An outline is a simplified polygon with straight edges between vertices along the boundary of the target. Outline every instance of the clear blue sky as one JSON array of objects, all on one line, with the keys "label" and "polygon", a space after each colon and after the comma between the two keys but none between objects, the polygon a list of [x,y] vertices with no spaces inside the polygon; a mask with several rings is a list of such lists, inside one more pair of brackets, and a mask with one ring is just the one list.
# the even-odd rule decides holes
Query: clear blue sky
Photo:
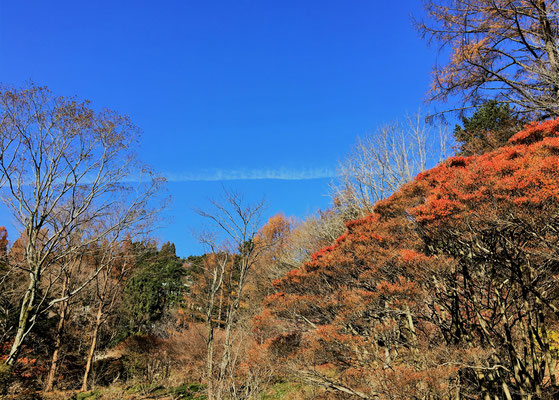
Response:
[{"label": "clear blue sky", "polygon": [[393,1],[359,0],[329,1],[206,0],[202,1],[20,1],[0,0],[0,83],[18,86],[30,79],[58,94],[90,99],[95,107],[108,107],[129,115],[143,131],[140,157],[168,178],[173,204],[166,213],[171,221],[159,233],[162,240],[175,242],[181,256],[201,251],[190,231],[200,227],[200,218],[192,212],[192,207],[204,207],[208,198],[219,193],[222,184],[245,193],[249,199],[267,197],[267,216],[280,211],[301,217],[328,206],[328,184],[337,164],[358,136],[373,130],[376,126],[417,110],[424,99],[436,53],[421,40],[411,25],[410,14],[421,15],[419,0]]}]

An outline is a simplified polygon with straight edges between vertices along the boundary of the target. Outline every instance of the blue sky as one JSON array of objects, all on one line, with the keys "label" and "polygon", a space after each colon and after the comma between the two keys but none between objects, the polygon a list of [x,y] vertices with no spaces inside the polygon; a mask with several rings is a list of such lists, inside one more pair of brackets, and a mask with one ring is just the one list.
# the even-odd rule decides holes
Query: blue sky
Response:
[{"label": "blue sky", "polygon": [[18,86],[30,79],[60,95],[73,95],[91,100],[94,107],[107,107],[129,115],[143,132],[139,153],[142,159],[168,178],[173,202],[166,214],[170,222],[158,232],[162,241],[174,241],[181,256],[201,252],[190,231],[199,229],[201,221],[191,208],[205,206],[208,198],[218,195],[223,185],[245,193],[248,199],[267,198],[266,217],[280,211],[300,218],[329,205],[328,186],[338,164],[357,136],[372,131],[375,127],[422,107],[436,55],[412,28],[410,14],[422,15],[418,0],[384,2],[371,0],[319,1],[213,0],[197,1],[0,1],[0,83]]}]

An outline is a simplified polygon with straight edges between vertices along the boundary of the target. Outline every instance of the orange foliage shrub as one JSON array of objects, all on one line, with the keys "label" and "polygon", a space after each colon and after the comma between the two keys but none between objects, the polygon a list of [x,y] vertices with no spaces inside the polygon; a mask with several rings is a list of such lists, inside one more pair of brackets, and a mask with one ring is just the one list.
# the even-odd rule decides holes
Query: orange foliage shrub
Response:
[{"label": "orange foliage shrub", "polygon": [[272,359],[291,363],[294,375],[330,390],[366,398],[446,398],[464,395],[506,398],[512,393],[538,393],[551,396],[557,388],[555,381],[556,357],[548,336],[558,326],[559,272],[559,119],[530,125],[511,138],[508,146],[480,156],[454,157],[417,177],[389,198],[378,203],[370,216],[347,223],[347,232],[332,245],[317,252],[310,261],[273,282],[277,292],[266,299],[266,308],[254,321],[262,350]]}]

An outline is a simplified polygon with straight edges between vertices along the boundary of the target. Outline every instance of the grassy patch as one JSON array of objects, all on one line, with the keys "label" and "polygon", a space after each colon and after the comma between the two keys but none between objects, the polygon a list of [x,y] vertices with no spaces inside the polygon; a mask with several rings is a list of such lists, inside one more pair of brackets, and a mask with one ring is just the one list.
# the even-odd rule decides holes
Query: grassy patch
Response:
[{"label": "grassy patch", "polygon": [[137,394],[145,396],[149,395],[154,396],[161,396],[167,394],[168,390],[163,386],[159,384],[151,384],[139,383],[134,385],[130,386],[126,389],[126,393],[131,394]]},{"label": "grassy patch", "polygon": [[200,393],[204,391],[204,386],[199,384],[192,384],[186,383],[172,389],[170,393],[174,396],[175,399],[187,400],[194,399],[201,400],[207,398]]},{"label": "grassy patch", "polygon": [[98,390],[93,390],[91,391],[79,393],[76,396],[76,400],[96,400],[100,399],[100,391]]},{"label": "grassy patch", "polygon": [[279,400],[289,398],[291,395],[303,392],[304,390],[303,386],[299,383],[293,382],[278,382],[271,386],[266,392],[261,395],[261,400]]}]

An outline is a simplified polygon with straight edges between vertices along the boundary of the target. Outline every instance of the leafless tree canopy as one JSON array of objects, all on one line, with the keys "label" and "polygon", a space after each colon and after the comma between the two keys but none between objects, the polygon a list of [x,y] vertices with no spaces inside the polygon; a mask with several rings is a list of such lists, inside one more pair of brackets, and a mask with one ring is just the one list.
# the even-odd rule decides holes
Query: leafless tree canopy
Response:
[{"label": "leafless tree canopy", "polygon": [[427,12],[427,21],[417,21],[418,30],[431,41],[450,51],[450,59],[446,65],[438,65],[434,68],[430,100],[445,101],[456,95],[462,102],[462,108],[474,105],[485,99],[494,99],[517,106],[520,112],[542,116],[555,116],[559,114],[559,54],[557,46],[559,35],[559,3],[554,0],[426,0],[424,4]]},{"label": "leafless tree canopy", "polygon": [[[213,200],[209,210],[196,210],[198,214],[212,222],[214,230],[212,234],[206,234],[201,239],[207,250],[204,266],[207,275],[208,285],[203,302],[205,323],[207,331],[206,342],[206,375],[208,379],[207,397],[212,400],[226,398],[226,391],[231,398],[248,398],[247,388],[237,388],[234,377],[239,366],[238,351],[242,345],[245,333],[239,328],[241,318],[240,305],[244,299],[248,275],[264,249],[263,244],[255,240],[261,223],[260,219],[264,206],[263,201],[252,204],[248,204],[239,193],[224,190],[224,198],[220,201]],[[215,331],[220,324],[223,330],[224,337],[220,362],[215,362]],[[217,302],[217,297],[220,292],[222,300],[224,291],[230,292],[229,300]],[[216,312],[219,308],[218,314],[223,320],[217,321],[212,317]],[[227,281],[225,272],[228,265],[232,270]],[[219,244],[219,237],[223,238],[223,244]]]},{"label": "leafless tree canopy", "polygon": [[339,181],[333,185],[333,196],[339,207],[347,213],[346,220],[372,213],[374,203],[387,197],[404,184],[412,180],[419,172],[423,171],[444,159],[448,154],[448,130],[446,125],[430,125],[425,123],[423,118],[419,113],[413,116],[408,116],[403,124],[396,122],[381,127],[371,134],[357,139],[356,144],[343,162],[339,166]]},{"label": "leafless tree canopy", "polygon": [[24,339],[43,312],[80,291],[97,276],[100,270],[95,271],[71,292],[47,302],[52,288],[67,272],[68,262],[92,246],[101,243],[115,243],[125,237],[151,228],[158,208],[152,201],[164,181],[155,176],[137,160],[133,151],[138,131],[128,118],[109,110],[96,112],[90,108],[88,103],[61,97],[55,97],[47,89],[31,85],[23,89],[0,88],[0,200],[11,212],[25,239],[24,255],[16,267],[27,272],[29,278],[27,290],[23,298],[16,338],[7,362],[11,365],[15,362]]}]

